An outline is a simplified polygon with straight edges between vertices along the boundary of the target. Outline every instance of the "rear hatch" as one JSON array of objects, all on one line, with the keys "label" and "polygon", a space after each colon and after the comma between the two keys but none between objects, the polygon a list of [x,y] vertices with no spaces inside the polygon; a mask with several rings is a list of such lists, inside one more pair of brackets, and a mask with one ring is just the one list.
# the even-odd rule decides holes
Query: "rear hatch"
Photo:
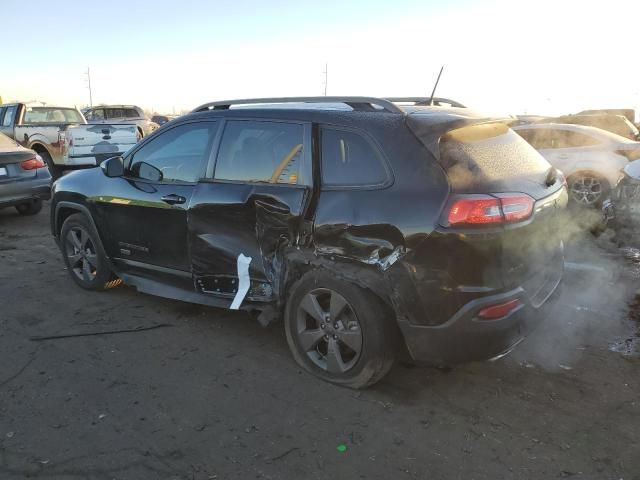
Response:
[{"label": "rear hatch", "polygon": [[[409,115],[407,121],[409,126],[436,158],[448,176],[451,192],[440,221],[442,233],[451,233],[464,242],[467,250],[462,258],[474,258],[473,267],[462,265],[457,271],[460,278],[455,280],[461,285],[468,285],[472,278],[477,283],[508,289],[523,287],[534,307],[540,306],[553,291],[561,279],[563,266],[561,216],[567,201],[563,175],[556,171],[538,152],[519,136],[503,121],[477,117],[465,112],[463,116],[455,113],[435,112],[435,118],[428,113]],[[479,265],[480,271],[468,272]]]},{"label": "rear hatch", "polygon": [[67,137],[68,152],[68,156],[73,157],[78,157],[95,156],[98,163],[106,159],[116,155],[123,154],[136,144],[137,140],[137,127],[133,124],[112,125],[108,124],[100,124],[96,125],[80,125],[69,127],[66,133]]}]

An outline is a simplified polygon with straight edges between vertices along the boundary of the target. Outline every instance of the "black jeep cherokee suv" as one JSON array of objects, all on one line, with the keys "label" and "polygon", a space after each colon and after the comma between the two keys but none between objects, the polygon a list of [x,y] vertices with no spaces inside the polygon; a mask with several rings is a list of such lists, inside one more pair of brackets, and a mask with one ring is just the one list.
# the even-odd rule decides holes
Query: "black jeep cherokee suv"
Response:
[{"label": "black jeep cherokee suv", "polygon": [[372,384],[385,376],[401,349],[417,362],[444,365],[502,355],[519,342],[532,325],[541,322],[563,275],[563,248],[556,220],[568,200],[561,176],[531,147],[500,120],[478,116],[467,109],[420,106],[401,107],[387,100],[361,97],[310,98],[249,100],[209,103],[159,129],[123,156],[106,160],[100,168],[75,172],[58,180],[53,187],[51,226],[73,280],[84,289],[105,289],[124,281],[145,293],[218,307],[256,311],[262,324],[283,316],[287,340],[297,363],[325,380],[356,388]]}]

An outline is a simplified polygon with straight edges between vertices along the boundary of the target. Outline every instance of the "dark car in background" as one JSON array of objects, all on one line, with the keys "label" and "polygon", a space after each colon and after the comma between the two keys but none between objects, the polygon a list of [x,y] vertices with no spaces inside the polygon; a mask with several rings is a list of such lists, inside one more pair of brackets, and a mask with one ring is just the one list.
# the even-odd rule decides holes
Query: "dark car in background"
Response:
[{"label": "dark car in background", "polygon": [[5,135],[0,132],[0,209],[8,207],[15,207],[18,212],[23,215],[32,215],[38,213],[42,207],[42,201],[50,198],[50,187],[52,178],[43,159],[32,150],[23,147]]},{"label": "dark car in background", "polygon": [[[545,316],[555,301],[563,273],[563,246],[557,221],[568,200],[562,177],[528,144],[499,119],[483,117],[467,109],[412,105],[401,107],[389,100],[359,97],[323,97],[317,98],[263,99],[207,103],[146,138],[124,156],[111,158],[97,168],[58,179],[52,190],[51,227],[72,278],[81,288],[99,290],[116,285],[121,280],[145,293],[207,305],[255,312],[263,325],[282,317],[292,355],[303,368],[328,381],[358,389],[373,383],[385,376],[400,350],[417,362],[444,365],[498,356],[509,351]],[[341,110],[321,106],[338,103],[346,107]]]}]

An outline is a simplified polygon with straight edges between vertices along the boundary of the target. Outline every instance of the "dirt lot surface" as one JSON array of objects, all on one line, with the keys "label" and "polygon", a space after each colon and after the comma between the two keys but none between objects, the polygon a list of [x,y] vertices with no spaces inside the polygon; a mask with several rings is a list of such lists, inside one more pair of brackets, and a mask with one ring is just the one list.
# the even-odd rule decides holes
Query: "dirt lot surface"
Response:
[{"label": "dirt lot surface", "polygon": [[[313,479],[539,479],[564,478],[640,480],[640,360],[634,345],[633,323],[626,319],[626,298],[639,287],[638,276],[608,269],[606,256],[596,259],[579,249],[576,262],[568,266],[564,296],[554,315],[511,355],[496,362],[471,364],[448,371],[397,365],[383,382],[362,392],[327,385],[298,369],[290,356],[280,323],[264,329],[246,315],[156,298],[124,286],[104,293],[88,293],[74,286],[49,232],[47,207],[36,217],[22,218],[12,208],[0,212],[0,480],[31,478],[54,479]],[[34,341],[32,337],[165,325],[171,326],[132,333]]]}]

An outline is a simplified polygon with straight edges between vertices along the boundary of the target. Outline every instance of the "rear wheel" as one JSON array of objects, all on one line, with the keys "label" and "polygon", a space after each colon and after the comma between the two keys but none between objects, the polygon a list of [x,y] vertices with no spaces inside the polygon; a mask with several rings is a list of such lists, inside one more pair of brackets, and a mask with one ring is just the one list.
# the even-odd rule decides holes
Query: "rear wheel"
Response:
[{"label": "rear wheel", "polygon": [[82,288],[90,290],[104,290],[118,285],[122,282],[113,274],[109,267],[106,255],[102,246],[100,239],[85,215],[79,213],[69,216],[63,224],[60,235],[60,245],[65,263],[73,280]]},{"label": "rear wheel", "polygon": [[43,204],[41,199],[34,199],[30,201],[20,204],[15,207],[19,214],[27,216],[30,215],[34,215],[40,212]]},{"label": "rear wheel", "polygon": [[62,167],[55,165],[51,157],[48,152],[44,151],[37,151],[37,152],[46,164],[52,177],[54,180],[62,176],[63,172]]},{"label": "rear wheel", "polygon": [[352,388],[362,388],[377,382],[387,374],[394,362],[396,349],[396,329],[388,309],[376,295],[349,282],[337,279],[325,272],[314,272],[307,274],[292,287],[285,314],[285,324],[287,340],[294,358],[300,366],[324,380]]},{"label": "rear wheel", "polygon": [[609,193],[610,187],[606,179],[597,174],[590,172],[580,172],[569,177],[567,181],[569,189],[569,195],[572,202],[577,205],[588,207],[596,207],[601,205]]}]

